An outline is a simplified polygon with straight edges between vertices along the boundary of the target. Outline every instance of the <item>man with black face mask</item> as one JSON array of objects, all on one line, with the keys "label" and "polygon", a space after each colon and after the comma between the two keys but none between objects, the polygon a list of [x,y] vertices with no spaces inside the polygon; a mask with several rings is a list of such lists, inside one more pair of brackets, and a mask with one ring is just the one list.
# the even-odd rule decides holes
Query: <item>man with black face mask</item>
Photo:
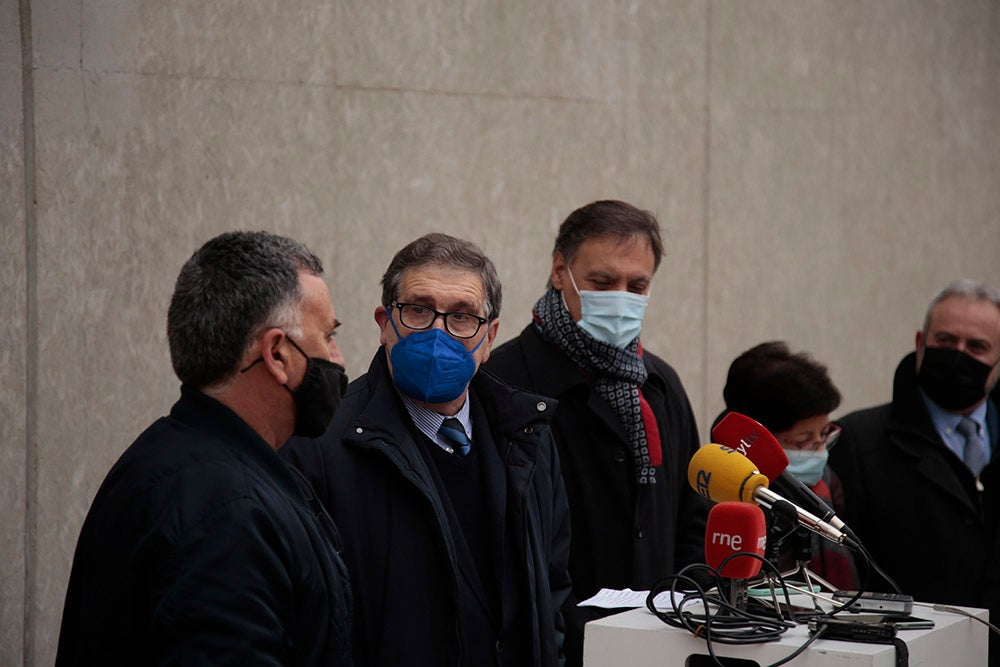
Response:
[{"label": "man with black face mask", "polygon": [[[830,451],[829,464],[843,481],[846,506],[842,519],[853,528],[874,559],[901,588],[917,600],[991,609],[991,620],[1000,616],[1000,457],[993,458],[1000,439],[1000,390],[996,389],[1000,365],[1000,291],[967,279],[950,284],[930,303],[922,329],[916,333],[916,351],[904,357],[895,374],[892,403],[852,413],[838,421],[843,430],[837,446]],[[1000,665],[1000,647],[991,635],[990,665]],[[868,589],[891,592],[886,582],[874,576]]]},{"label": "man with black face mask", "polygon": [[325,430],[345,389],[344,360],[332,336],[338,325],[319,259],[299,242],[262,232],[230,232],[208,241],[181,268],[166,318],[172,365],[183,386],[170,414],[156,421],[127,449],[104,480],[84,523],[72,566],[58,647],[56,665],[257,664],[336,666],[353,664],[350,650],[351,594],[336,529],[303,477],[288,466],[275,453],[293,433],[315,437]]}]

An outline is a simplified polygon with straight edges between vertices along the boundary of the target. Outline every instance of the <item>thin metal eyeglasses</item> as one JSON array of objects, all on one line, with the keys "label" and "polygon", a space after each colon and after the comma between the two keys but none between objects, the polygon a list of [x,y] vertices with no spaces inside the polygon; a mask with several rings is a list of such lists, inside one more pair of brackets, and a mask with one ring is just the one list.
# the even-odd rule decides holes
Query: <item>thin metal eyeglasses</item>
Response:
[{"label": "thin metal eyeglasses", "polygon": [[448,333],[456,338],[465,339],[475,337],[483,325],[489,320],[469,313],[457,312],[439,312],[423,305],[408,303],[400,303],[394,301],[391,305],[399,311],[401,324],[413,330],[426,330],[433,326],[434,321],[439,317],[443,319],[445,328]]},{"label": "thin metal eyeglasses", "polygon": [[842,430],[837,424],[831,423],[820,436],[819,444],[816,445],[817,440],[813,438],[798,442],[781,442],[785,447],[801,450],[806,450],[815,451],[822,447],[828,450],[832,448],[841,434]]}]

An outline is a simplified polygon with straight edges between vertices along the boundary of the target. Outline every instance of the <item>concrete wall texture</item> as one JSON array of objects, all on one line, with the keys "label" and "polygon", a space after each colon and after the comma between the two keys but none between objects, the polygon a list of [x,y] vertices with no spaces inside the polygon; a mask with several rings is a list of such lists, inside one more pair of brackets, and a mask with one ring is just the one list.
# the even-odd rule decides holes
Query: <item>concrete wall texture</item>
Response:
[{"label": "concrete wall texture", "polygon": [[643,343],[677,366],[704,431],[722,406],[721,390],[730,359],[759,341],[780,338],[826,362],[846,399],[839,413],[888,400],[893,369],[912,344],[928,301],[946,282],[965,275],[1000,285],[1000,4],[995,0],[464,0],[304,0],[272,2],[261,0],[0,0],[0,310],[0,664],[52,664],[69,567],[81,522],[107,469],[144,426],[167,411],[178,394],[165,342],[165,311],[179,266],[205,239],[232,228],[266,229],[302,239],[323,258],[342,328],[339,339],[353,378],[363,372],[378,342],[372,313],[379,299],[378,279],[395,250],[422,233],[438,229],[476,241],[495,259],[506,287],[501,340],[519,332],[545,283],[554,231],[570,210],[598,198],[622,198],[658,214],[669,250],[653,286]]}]

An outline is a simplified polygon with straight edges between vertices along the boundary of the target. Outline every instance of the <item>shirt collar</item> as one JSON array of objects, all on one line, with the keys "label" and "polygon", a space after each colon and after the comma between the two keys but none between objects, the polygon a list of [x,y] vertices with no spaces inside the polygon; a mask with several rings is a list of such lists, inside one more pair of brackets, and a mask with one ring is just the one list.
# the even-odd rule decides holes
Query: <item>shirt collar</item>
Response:
[{"label": "shirt collar", "polygon": [[[408,397],[400,393],[407,411],[414,423],[422,433],[444,449],[450,450],[451,446],[440,438],[438,432],[444,420],[447,416],[433,411],[417,403]],[[473,431],[469,406],[470,402],[467,393],[467,397],[459,411],[454,417],[459,420],[470,438]]]}]

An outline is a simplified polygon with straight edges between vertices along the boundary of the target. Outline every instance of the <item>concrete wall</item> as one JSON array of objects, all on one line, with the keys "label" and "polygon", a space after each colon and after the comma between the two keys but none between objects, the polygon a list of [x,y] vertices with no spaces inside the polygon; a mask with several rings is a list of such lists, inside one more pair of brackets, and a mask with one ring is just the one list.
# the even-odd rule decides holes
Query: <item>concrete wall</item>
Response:
[{"label": "concrete wall", "polygon": [[258,0],[0,0],[0,310],[0,556],[0,664],[52,664],[68,570],[78,531],[93,495],[113,460],[152,419],[166,412],[178,393],[165,344],[165,310],[179,266],[204,240],[229,228],[264,228],[305,240],[326,262],[352,378],[363,372],[378,340],[372,317],[381,273],[396,249],[423,232],[441,230],[477,241],[495,259],[506,285],[501,339],[517,334],[544,285],[554,231],[570,210],[597,198],[620,197],[656,212],[663,225],[669,250],[655,282],[643,336],[646,346],[676,364],[704,430],[719,410],[725,372],[733,356],[764,339],[782,338],[827,362],[846,399],[841,412],[889,399],[891,371],[912,343],[928,300],[946,281],[966,275],[1000,285],[1000,4],[991,0],[667,0],[636,2],[557,0],[361,0],[274,2]]}]

